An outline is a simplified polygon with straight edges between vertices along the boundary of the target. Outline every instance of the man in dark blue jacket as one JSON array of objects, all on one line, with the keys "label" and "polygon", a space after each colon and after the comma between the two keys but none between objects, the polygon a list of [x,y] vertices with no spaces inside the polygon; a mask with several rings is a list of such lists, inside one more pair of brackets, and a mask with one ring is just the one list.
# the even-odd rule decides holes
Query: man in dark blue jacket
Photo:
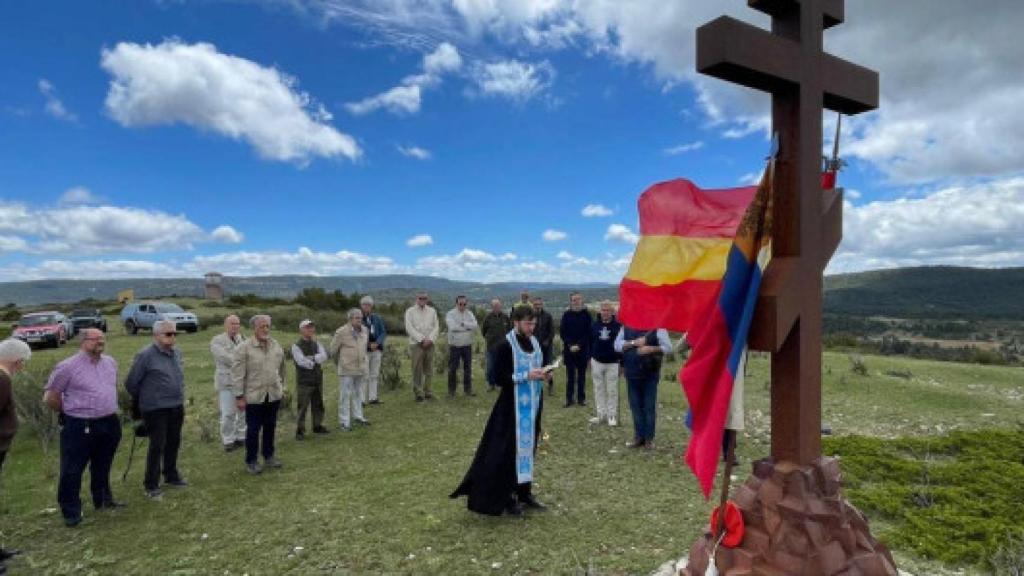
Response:
[{"label": "man in dark blue jacket", "polygon": [[363,390],[363,402],[370,404],[381,404],[378,394],[382,358],[384,353],[386,336],[386,328],[382,318],[378,314],[373,313],[374,301],[371,296],[367,295],[360,299],[360,307],[363,312],[363,324],[367,328],[369,337],[367,354],[368,360],[368,376],[364,379]]},{"label": "man in dark blue jacket", "polygon": [[570,295],[570,309],[563,313],[559,329],[559,334],[563,343],[563,354],[567,372],[566,399],[565,407],[569,407],[577,402],[581,406],[586,406],[586,371],[590,356],[590,335],[591,325],[593,320],[588,310],[583,307],[583,298],[581,294],[575,292]]}]

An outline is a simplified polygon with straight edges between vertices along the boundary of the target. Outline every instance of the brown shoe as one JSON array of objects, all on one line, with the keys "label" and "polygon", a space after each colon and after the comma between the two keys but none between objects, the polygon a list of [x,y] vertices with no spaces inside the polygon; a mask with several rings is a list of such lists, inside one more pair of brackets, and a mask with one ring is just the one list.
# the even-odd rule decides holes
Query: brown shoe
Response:
[{"label": "brown shoe", "polygon": [[635,439],[634,441],[627,444],[627,448],[636,449],[643,448],[645,445],[645,441],[642,439]]}]

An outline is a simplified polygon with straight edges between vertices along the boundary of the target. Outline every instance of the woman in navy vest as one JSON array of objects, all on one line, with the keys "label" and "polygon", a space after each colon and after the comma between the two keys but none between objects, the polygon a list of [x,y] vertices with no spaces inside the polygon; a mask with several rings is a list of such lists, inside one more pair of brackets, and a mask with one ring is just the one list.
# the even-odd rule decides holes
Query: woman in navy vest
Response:
[{"label": "woman in navy vest", "polygon": [[667,331],[663,329],[643,331],[624,325],[617,335],[614,345],[615,350],[622,353],[630,409],[634,423],[635,437],[629,447],[636,448],[654,449],[657,395],[663,356],[671,352],[672,348]]}]

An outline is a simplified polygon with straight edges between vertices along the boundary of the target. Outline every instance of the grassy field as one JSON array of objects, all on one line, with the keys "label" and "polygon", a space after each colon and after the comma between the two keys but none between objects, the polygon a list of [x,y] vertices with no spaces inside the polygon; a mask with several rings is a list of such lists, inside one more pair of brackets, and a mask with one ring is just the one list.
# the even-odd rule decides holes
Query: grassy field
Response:
[{"label": "grassy field", "polygon": [[[382,394],[383,404],[365,409],[372,426],[345,433],[337,431],[337,380],[332,368],[325,377],[330,435],[300,442],[293,439],[294,417],[285,413],[279,427],[278,453],[285,467],[253,478],[244,472],[241,452],[224,454],[217,440],[213,369],[208,344],[214,330],[179,337],[186,364],[188,406],[180,468],[192,486],[167,493],[162,503],[147,501],[140,486],[145,456],[139,452],[126,482],[121,481],[131,440],[127,432],[115,460],[114,493],[128,508],[98,514],[87,507],[85,522],[76,529],[65,529],[56,508],[57,445],[44,452],[33,431],[24,426],[0,476],[0,542],[27,552],[8,564],[12,574],[311,574],[383,573],[392,574],[642,574],[686,553],[711,511],[680,457],[685,448],[684,401],[678,382],[663,380],[659,397],[657,451],[638,453],[624,448],[632,435],[624,387],[621,392],[622,425],[616,429],[587,424],[593,408],[563,408],[564,373],[558,373],[555,402],[546,402],[535,493],[551,510],[522,519],[480,517],[466,511],[464,502],[447,499],[467,468],[495,397],[484,390],[482,369],[474,362],[477,397],[445,400],[446,377],[434,376],[435,403],[416,404],[408,382],[408,363],[403,359],[404,387]],[[856,375],[846,354],[826,353],[822,418],[837,434],[887,438],[940,435],[954,429],[1015,428],[1021,418],[1024,372],[1014,369],[865,356],[866,375]],[[769,425],[766,356],[751,356],[747,386],[748,429],[740,440],[741,480],[750,462],[768,453]],[[149,335],[127,336],[114,327],[108,337],[108,352],[120,361],[122,379],[135,352],[150,341]],[[898,564],[920,575],[957,568],[915,556],[910,547],[895,547]],[[36,352],[31,364],[45,367],[73,352],[72,348]],[[289,345],[297,334],[274,331],[274,336]],[[665,366],[666,375],[679,370],[677,363]],[[289,388],[294,388],[294,371],[289,369]]]}]

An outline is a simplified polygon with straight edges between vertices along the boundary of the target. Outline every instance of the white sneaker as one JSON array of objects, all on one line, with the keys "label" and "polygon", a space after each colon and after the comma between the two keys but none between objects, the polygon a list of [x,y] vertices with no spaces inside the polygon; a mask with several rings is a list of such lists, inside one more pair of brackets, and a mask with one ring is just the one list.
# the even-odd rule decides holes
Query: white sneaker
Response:
[{"label": "white sneaker", "polygon": [[608,420],[608,425],[613,427],[617,426],[617,419],[614,417],[610,417]]},{"label": "white sneaker", "polygon": [[597,424],[601,423],[604,419],[603,417],[599,416],[595,416],[588,419],[589,423],[593,424]]}]

